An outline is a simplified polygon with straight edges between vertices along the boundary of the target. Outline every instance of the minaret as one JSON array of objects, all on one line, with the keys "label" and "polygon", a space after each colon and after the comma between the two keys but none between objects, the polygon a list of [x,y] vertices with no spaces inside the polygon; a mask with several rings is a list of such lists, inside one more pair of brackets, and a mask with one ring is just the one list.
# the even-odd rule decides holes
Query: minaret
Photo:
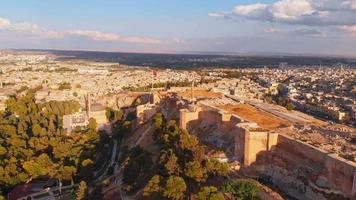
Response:
[{"label": "minaret", "polygon": [[195,98],[194,89],[194,76],[193,78],[191,88],[191,103],[194,104],[195,103],[194,98]]},{"label": "minaret", "polygon": [[90,116],[91,104],[91,100],[90,93],[86,93],[88,94],[84,95],[85,100],[86,114],[89,120]]}]

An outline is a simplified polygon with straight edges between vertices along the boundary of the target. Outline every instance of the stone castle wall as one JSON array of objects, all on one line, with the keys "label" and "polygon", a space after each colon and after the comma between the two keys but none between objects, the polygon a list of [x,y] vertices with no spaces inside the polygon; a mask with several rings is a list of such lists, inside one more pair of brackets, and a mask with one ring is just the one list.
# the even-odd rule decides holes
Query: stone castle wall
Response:
[{"label": "stone castle wall", "polygon": [[355,198],[356,188],[356,164],[341,158],[336,155],[330,154],[314,147],[308,144],[280,134],[279,133],[277,143],[269,154],[270,158],[263,162],[262,166],[267,166],[261,173],[268,176],[274,185],[286,189],[287,194],[299,199],[332,199],[338,196],[344,196],[350,198],[350,199]]},{"label": "stone castle wall", "polygon": [[145,123],[155,115],[159,110],[160,109],[158,105],[154,104],[144,104],[136,107],[136,113],[138,125]]},{"label": "stone castle wall", "polygon": [[231,131],[235,133],[235,158],[244,165],[242,167],[248,171],[254,171],[259,176],[264,177],[287,194],[298,199],[330,199],[344,197],[352,199],[356,199],[356,164],[350,161],[347,161],[335,155],[330,154],[305,143],[281,134],[269,132],[252,128],[254,123],[246,123],[238,116],[229,114],[215,107],[204,105],[194,107],[196,109],[184,109],[180,111],[180,127],[187,130],[191,127],[204,123],[209,124],[215,124],[221,134]]}]

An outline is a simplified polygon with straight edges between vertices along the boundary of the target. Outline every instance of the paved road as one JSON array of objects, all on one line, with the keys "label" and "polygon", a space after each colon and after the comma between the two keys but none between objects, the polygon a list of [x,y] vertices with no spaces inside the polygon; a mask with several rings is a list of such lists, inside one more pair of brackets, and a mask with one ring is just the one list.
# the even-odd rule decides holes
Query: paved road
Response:
[{"label": "paved road", "polygon": [[106,168],[102,174],[97,178],[97,180],[101,180],[104,176],[106,176],[107,173],[110,167],[114,165],[116,160],[115,158],[116,158],[117,149],[118,145],[116,140],[114,139],[112,139],[112,140],[114,144],[112,150],[111,157],[110,161],[106,167]]},{"label": "paved road", "polygon": [[[122,180],[123,166],[119,166],[121,167],[119,168],[115,171],[115,175],[113,176],[116,176],[115,183],[118,187],[121,199],[124,200],[128,200],[133,199],[125,194],[127,193],[125,192],[123,192],[121,188],[122,184]],[[142,141],[149,131],[151,131],[152,127],[150,124],[148,128],[144,131],[136,142],[134,146],[135,146],[139,145],[141,141]]]},{"label": "paved road", "polygon": [[144,131],[145,132],[141,134],[140,138],[136,141],[135,146],[139,145],[148,132],[151,130],[152,126],[150,124],[149,128]]},{"label": "paved road", "polygon": [[[54,194],[58,194],[60,189],[60,187],[55,187],[53,188],[48,189],[50,190],[46,190],[38,192],[33,193],[27,196],[21,197],[21,199],[26,199],[31,198],[35,199],[48,200],[53,200],[57,199],[58,196]],[[70,189],[77,187],[78,185],[77,184],[73,185],[65,186],[61,187],[62,195],[63,196],[71,194],[72,190]]]},{"label": "paved road", "polygon": [[277,116],[288,120],[294,122],[303,123],[307,123],[310,121],[306,119],[299,116],[294,113],[293,113],[286,111],[281,111],[277,109],[276,108],[275,106],[264,103],[254,104],[255,107],[265,111],[273,114]]}]

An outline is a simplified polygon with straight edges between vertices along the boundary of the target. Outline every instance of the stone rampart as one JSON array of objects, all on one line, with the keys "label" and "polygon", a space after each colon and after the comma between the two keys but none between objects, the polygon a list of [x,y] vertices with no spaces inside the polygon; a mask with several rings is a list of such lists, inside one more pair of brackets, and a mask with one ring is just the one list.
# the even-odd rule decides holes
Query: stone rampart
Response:
[{"label": "stone rampart", "polygon": [[286,136],[279,134],[278,137],[277,144],[272,147],[271,155],[272,159],[264,163],[267,167],[263,173],[269,175],[273,184],[278,186],[281,188],[287,188],[287,194],[288,194],[298,199],[329,199],[336,198],[336,196],[343,196],[351,199],[356,197],[355,195],[356,191],[355,181],[356,171],[356,165],[354,162],[348,161],[336,155],[328,153],[313,146]]},{"label": "stone rampart", "polygon": [[281,134],[273,133],[259,129],[257,124],[250,122],[246,122],[238,116],[229,114],[222,110],[212,106],[205,105],[201,105],[191,109],[180,110],[180,127],[189,130],[189,127],[201,124],[215,124],[221,135],[232,130],[235,136],[235,146],[234,155],[236,159],[242,163],[245,169],[257,172],[258,176],[265,177],[284,192],[293,197],[299,199],[336,199],[342,197],[352,199],[356,199],[356,164],[317,148],[311,145]]}]

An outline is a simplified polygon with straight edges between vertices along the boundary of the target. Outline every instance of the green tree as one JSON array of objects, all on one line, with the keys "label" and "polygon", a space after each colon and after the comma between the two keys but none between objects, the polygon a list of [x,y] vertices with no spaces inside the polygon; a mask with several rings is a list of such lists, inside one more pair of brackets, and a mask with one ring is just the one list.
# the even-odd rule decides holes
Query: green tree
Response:
[{"label": "green tree", "polygon": [[46,134],[46,130],[42,128],[39,124],[34,124],[32,127],[32,131],[35,136],[45,136]]},{"label": "green tree", "polygon": [[72,180],[74,175],[75,175],[76,171],[77,170],[75,166],[60,166],[58,170],[57,171],[58,174],[55,176],[61,180],[70,181]]},{"label": "green tree", "polygon": [[140,181],[150,170],[152,166],[151,154],[145,151],[140,147],[136,147],[132,149],[128,158],[128,162],[124,169],[123,174],[123,182],[127,185],[126,190],[129,191],[135,190],[137,185]]},{"label": "green tree", "polygon": [[82,166],[84,167],[88,167],[94,164],[94,162],[90,159],[86,159],[82,161]]},{"label": "green tree", "polygon": [[124,114],[122,110],[114,110],[110,108],[107,108],[106,111],[106,115],[107,119],[108,119],[113,122],[117,122],[121,120],[123,115]]},{"label": "green tree", "polygon": [[180,136],[180,147],[183,149],[190,150],[194,150],[195,148],[199,143],[199,141],[196,136],[192,135],[191,135],[188,133],[184,131],[183,131],[181,135]]},{"label": "green tree", "polygon": [[149,181],[144,188],[143,192],[144,192],[143,196],[152,196],[153,194],[157,194],[156,195],[162,192],[163,188],[162,187],[162,177],[159,175],[154,175]]},{"label": "green tree", "polygon": [[54,164],[47,154],[42,154],[34,160],[26,161],[24,162],[23,167],[32,177],[36,177],[40,176],[49,175],[54,172],[53,169],[55,166]]},{"label": "green tree", "polygon": [[96,131],[97,127],[97,123],[95,119],[94,118],[90,118],[89,121],[88,128],[91,130]]},{"label": "green tree", "polygon": [[62,82],[61,84],[60,82],[58,89],[60,90],[64,90],[71,89],[72,88],[70,83],[66,82]]},{"label": "green tree", "polygon": [[212,159],[207,161],[205,166],[208,173],[214,175],[223,176],[227,176],[229,172],[229,164],[227,163],[222,163],[215,159]]},{"label": "green tree", "polygon": [[56,132],[56,128],[53,120],[50,119],[49,121],[48,130],[49,133],[54,134]]},{"label": "green tree", "polygon": [[79,185],[79,186],[76,196],[76,200],[82,200],[86,199],[87,193],[87,186],[86,182],[82,181],[81,181]]},{"label": "green tree", "polygon": [[290,111],[295,109],[295,107],[292,103],[288,103],[286,106],[287,110]]},{"label": "green tree", "polygon": [[223,200],[225,199],[223,193],[220,192],[219,193],[217,188],[212,186],[207,186],[209,187],[202,187],[196,197],[197,200]]},{"label": "green tree", "polygon": [[164,166],[167,171],[168,174],[171,175],[175,174],[178,175],[179,171],[179,166],[177,162],[178,160],[177,156],[174,154],[172,150],[169,150],[168,153],[166,152],[165,151],[161,157],[161,161],[160,162],[165,165]]},{"label": "green tree", "polygon": [[236,181],[227,183],[223,187],[223,191],[226,193],[228,193],[235,197],[236,199],[247,200],[256,200],[260,199],[258,196],[259,188],[257,184],[252,180],[244,179],[237,179]]},{"label": "green tree", "polygon": [[163,114],[161,113],[157,113],[155,116],[154,120],[155,124],[156,129],[157,128],[160,128],[162,126],[163,122]]},{"label": "green tree", "polygon": [[206,178],[207,178],[205,169],[204,169],[198,161],[191,161],[186,164],[185,171],[185,175],[191,178],[197,182],[205,182]]},{"label": "green tree", "polygon": [[2,156],[6,154],[7,153],[7,149],[4,147],[0,145],[0,156]]},{"label": "green tree", "polygon": [[186,183],[185,182],[183,178],[176,176],[170,176],[167,181],[166,184],[163,194],[166,197],[174,200],[178,200],[183,199],[185,195],[184,194],[187,189]]},{"label": "green tree", "polygon": [[114,114],[113,121],[116,122],[122,119],[122,118],[124,114],[122,110],[117,110],[119,111],[114,111]]},{"label": "green tree", "polygon": [[52,101],[41,104],[35,104],[35,97],[33,93],[29,93],[24,96],[14,97],[10,97],[6,103],[7,107],[5,112],[0,112],[0,188],[5,191],[11,190],[14,185],[27,181],[31,178],[35,178],[39,176],[45,176],[57,178],[64,180],[71,180],[74,176],[81,177],[78,173],[77,167],[81,168],[81,161],[94,159],[94,154],[101,144],[99,144],[99,134],[96,134],[96,130],[81,130],[81,134],[79,134],[74,137],[68,137],[62,134],[61,127],[63,115],[76,111],[80,108],[80,104],[75,101],[66,101],[62,102],[56,101]]}]

